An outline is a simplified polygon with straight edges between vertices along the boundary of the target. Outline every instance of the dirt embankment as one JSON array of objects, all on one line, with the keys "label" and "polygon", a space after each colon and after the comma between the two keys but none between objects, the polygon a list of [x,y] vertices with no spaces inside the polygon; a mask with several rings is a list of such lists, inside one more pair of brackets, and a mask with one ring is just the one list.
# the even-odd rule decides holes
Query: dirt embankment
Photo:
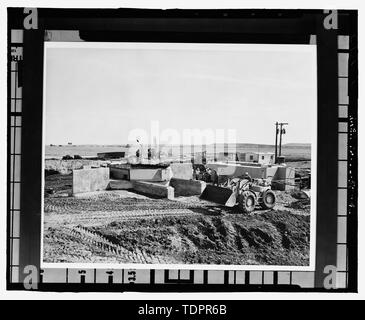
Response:
[{"label": "dirt embankment", "polygon": [[268,212],[261,215],[249,216],[230,214],[220,216],[204,215],[188,217],[171,217],[152,219],[143,219],[136,221],[113,222],[104,226],[91,227],[91,230],[104,236],[113,243],[121,244],[132,252],[137,249],[142,250],[151,255],[164,256],[169,260],[173,259],[175,263],[204,264],[235,264],[239,265],[248,264],[283,265],[309,265],[309,217],[292,215],[284,212]]},{"label": "dirt embankment", "polygon": [[133,195],[127,191],[104,192],[89,198],[57,197],[69,190],[72,184],[71,175],[53,175],[46,178],[46,188],[53,188],[56,193],[45,198],[44,229],[44,256],[46,262],[74,262],[157,263],[201,264],[274,265],[290,265],[303,266],[309,264],[309,246],[310,232],[309,199],[285,192],[277,192],[278,202],[274,210],[257,210],[251,215],[243,214],[236,210],[201,201],[196,197],[186,197],[172,201],[165,199],[154,199]]}]

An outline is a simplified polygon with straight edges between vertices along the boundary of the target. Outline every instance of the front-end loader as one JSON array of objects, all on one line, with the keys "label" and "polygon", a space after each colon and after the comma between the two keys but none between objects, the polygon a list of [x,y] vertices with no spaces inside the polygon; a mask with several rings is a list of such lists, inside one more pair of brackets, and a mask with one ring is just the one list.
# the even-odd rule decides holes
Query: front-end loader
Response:
[{"label": "front-end loader", "polygon": [[245,213],[248,213],[253,211],[258,204],[260,206],[264,209],[270,209],[274,208],[276,201],[275,193],[271,190],[271,186],[266,179],[230,178],[222,186],[207,185],[206,187],[201,195],[201,199],[211,201],[229,207],[239,206],[240,210]]}]

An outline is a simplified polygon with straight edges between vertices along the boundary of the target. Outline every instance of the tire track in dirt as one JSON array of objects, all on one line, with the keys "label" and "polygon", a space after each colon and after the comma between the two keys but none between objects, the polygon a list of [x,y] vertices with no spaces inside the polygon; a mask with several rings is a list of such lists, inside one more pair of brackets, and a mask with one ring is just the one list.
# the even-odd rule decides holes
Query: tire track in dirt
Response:
[{"label": "tire track in dirt", "polygon": [[76,211],[71,207],[73,206],[65,204],[59,205],[51,203],[45,203],[44,206],[44,212],[48,213],[52,212],[53,213],[65,212]]},{"label": "tire track in dirt", "polygon": [[45,199],[44,208],[45,212],[60,213],[62,214],[66,211],[70,211],[70,213],[76,212],[95,211],[127,211],[150,210],[186,209],[200,209],[204,207],[202,204],[191,204],[177,201],[157,200],[125,199],[98,201],[94,199],[91,200],[87,199],[61,198],[55,198],[51,199]]},{"label": "tire track in dirt", "polygon": [[101,224],[105,225],[104,224],[116,221],[123,221],[143,219],[158,219],[166,217],[189,217],[201,215],[202,213],[193,211],[188,209],[179,209],[175,210],[142,210],[130,212],[123,212],[119,211],[109,212],[105,212],[101,211],[97,212],[86,212],[75,214],[70,214],[66,212],[62,214],[58,214],[54,215],[50,214],[47,218],[47,226],[57,225],[61,223],[65,223],[73,225],[94,226]]},{"label": "tire track in dirt", "polygon": [[142,264],[151,263],[160,263],[158,257],[152,256],[141,250],[137,249],[133,252],[130,251],[119,245],[112,242],[101,235],[82,226],[79,225],[72,228],[67,228],[68,233],[72,236],[78,238],[82,241],[87,243],[92,246],[97,247],[98,249],[110,254],[115,255],[129,262],[134,263],[144,263]]}]

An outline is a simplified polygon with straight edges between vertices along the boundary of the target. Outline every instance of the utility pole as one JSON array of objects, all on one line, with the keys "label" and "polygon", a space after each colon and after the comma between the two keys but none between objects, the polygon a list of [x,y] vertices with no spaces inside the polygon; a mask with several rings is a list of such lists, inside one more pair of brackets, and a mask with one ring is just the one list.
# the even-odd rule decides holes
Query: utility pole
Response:
[{"label": "utility pole", "polygon": [[[284,126],[289,124],[287,123],[282,123],[276,122],[275,125],[275,163],[277,163],[277,157],[280,156],[281,156],[282,140],[282,135],[286,133]],[[280,134],[279,143],[279,147],[278,144],[278,135]],[[279,155],[278,152],[278,146],[279,148]],[[280,126],[280,130],[279,128]]]},{"label": "utility pole", "polygon": [[277,163],[277,145],[278,133],[279,133],[278,129],[278,125],[279,125],[277,121],[275,124],[275,163]]},{"label": "utility pole", "polygon": [[282,128],[286,125],[288,125],[288,123],[282,123],[278,124],[280,125],[280,134],[279,149],[279,156],[281,156],[282,140],[282,135],[286,133],[285,128]]}]

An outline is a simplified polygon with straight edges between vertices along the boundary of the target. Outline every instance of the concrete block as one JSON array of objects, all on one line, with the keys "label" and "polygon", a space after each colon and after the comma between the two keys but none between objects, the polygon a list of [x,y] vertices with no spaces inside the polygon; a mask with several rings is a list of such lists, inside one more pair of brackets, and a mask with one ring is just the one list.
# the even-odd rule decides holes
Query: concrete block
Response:
[{"label": "concrete block", "polygon": [[95,191],[106,190],[109,183],[109,179],[110,173],[109,168],[94,168],[90,169],[85,169],[73,170],[73,194]]},{"label": "concrete block", "polygon": [[131,168],[129,171],[129,177],[131,181],[149,181],[160,182],[169,180],[171,177],[170,169],[156,168],[147,169],[145,168]]},{"label": "concrete block", "polygon": [[269,179],[273,179],[275,176],[277,172],[278,168],[278,166],[273,166],[271,167],[267,167],[265,171],[265,175],[264,178]]},{"label": "concrete block", "polygon": [[253,178],[266,178],[266,167],[245,166],[241,165],[234,164],[214,163],[209,163],[207,166],[217,172],[218,176],[235,177],[243,176],[246,172]]},{"label": "concrete block", "polygon": [[173,178],[170,181],[170,186],[174,188],[175,190],[175,195],[178,196],[184,196],[201,195],[204,190],[207,184],[203,181],[193,180],[189,180]]},{"label": "concrete block", "polygon": [[171,163],[170,167],[172,171],[172,175],[174,178],[181,179],[189,180],[193,178],[193,167],[191,163]]},{"label": "concrete block", "polygon": [[108,187],[108,189],[113,190],[124,190],[133,189],[133,183],[127,180],[110,180]]},{"label": "concrete block", "polygon": [[295,189],[295,169],[291,167],[283,166],[278,166],[275,174],[272,180],[272,185],[273,189],[277,190],[286,191]]},{"label": "concrete block", "polygon": [[151,182],[143,181],[134,181],[133,184],[134,185],[133,189],[138,192],[140,192],[144,194],[154,196],[154,197],[165,198],[172,200],[174,199],[174,188],[170,186],[168,186],[164,184],[160,184]]}]

